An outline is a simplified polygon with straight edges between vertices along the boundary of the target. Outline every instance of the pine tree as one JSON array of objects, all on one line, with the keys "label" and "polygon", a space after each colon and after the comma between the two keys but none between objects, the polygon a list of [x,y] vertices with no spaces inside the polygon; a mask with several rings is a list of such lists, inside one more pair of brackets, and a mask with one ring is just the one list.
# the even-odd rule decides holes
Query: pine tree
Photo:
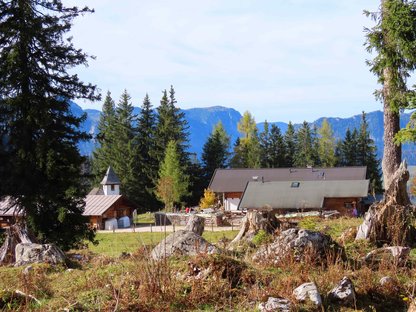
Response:
[{"label": "pine tree", "polygon": [[215,126],[211,134],[208,138],[206,142],[203,147],[202,158],[203,174],[205,182],[205,188],[207,187],[210,180],[216,168],[225,168],[227,165],[227,161],[229,157],[230,139],[223,127],[220,120]]},{"label": "pine tree", "polygon": [[68,74],[68,70],[78,65],[87,65],[88,56],[63,37],[71,30],[73,20],[80,14],[91,12],[88,8],[66,8],[60,0],[48,1],[18,0],[16,1],[3,1],[0,8],[0,125],[1,159],[0,163],[2,178],[0,195],[10,195],[25,212],[25,220],[30,230],[43,242],[53,242],[64,249],[69,249],[86,238],[93,239],[93,232],[89,230],[86,219],[82,215],[84,204],[85,189],[81,173],[81,167],[84,160],[77,148],[77,143],[90,137],[78,129],[85,117],[76,117],[71,113],[69,100],[79,98],[98,100],[95,87],[80,81],[77,75]]},{"label": "pine tree", "polygon": [[113,160],[112,147],[113,143],[112,140],[114,137],[116,112],[115,103],[111,96],[110,90],[108,91],[105,99],[103,104],[102,111],[100,115],[100,119],[97,128],[98,132],[96,137],[96,141],[97,145],[93,153],[92,167],[93,169],[94,184],[98,184],[101,180],[105,173],[108,167],[112,164]]},{"label": "pine tree", "polygon": [[154,195],[155,182],[157,178],[158,163],[153,152],[156,147],[155,137],[156,125],[155,127],[156,118],[148,94],[146,94],[141,107],[141,111],[138,119],[137,134],[135,140],[135,144],[137,144],[137,158],[138,162],[136,167],[138,178],[136,191],[140,201],[141,207],[146,211],[153,210],[158,207],[157,201]]},{"label": "pine tree", "polygon": [[414,103],[415,93],[408,85],[407,79],[416,68],[416,5],[415,1],[399,0],[382,0],[379,12],[370,13],[366,11],[366,15],[371,17],[376,23],[374,27],[366,30],[366,44],[367,50],[375,55],[374,59],[368,62],[371,71],[378,77],[378,81],[382,86],[382,90],[376,91],[376,97],[383,101],[384,121],[384,135],[383,174],[385,185],[389,185],[391,179],[401,163],[401,148],[400,141],[413,140],[414,129],[412,125],[413,121],[397,136],[400,128],[400,110],[406,108],[413,108],[413,105],[409,106],[409,101]]},{"label": "pine tree", "polygon": [[284,136],[285,154],[285,167],[293,167],[295,163],[295,159],[294,161],[296,150],[296,135],[295,130],[293,124],[289,121],[288,127],[286,131]]},{"label": "pine tree", "polygon": [[308,123],[304,121],[301,127],[297,132],[295,137],[296,139],[296,151],[294,157],[294,165],[297,167],[301,167],[314,166],[315,162],[314,141],[312,134],[312,131]]},{"label": "pine tree", "polygon": [[157,197],[165,204],[166,211],[173,211],[174,203],[179,203],[182,198],[188,194],[188,185],[189,177],[184,172],[180,163],[180,155],[178,151],[176,141],[169,141],[166,151],[164,159],[160,166],[159,173],[159,178],[157,183],[156,192]]},{"label": "pine tree", "polygon": [[326,118],[325,118],[322,123],[321,127],[318,131],[319,135],[318,144],[318,152],[320,160],[320,165],[323,167],[332,167],[336,164],[335,149],[335,140],[332,129]]}]

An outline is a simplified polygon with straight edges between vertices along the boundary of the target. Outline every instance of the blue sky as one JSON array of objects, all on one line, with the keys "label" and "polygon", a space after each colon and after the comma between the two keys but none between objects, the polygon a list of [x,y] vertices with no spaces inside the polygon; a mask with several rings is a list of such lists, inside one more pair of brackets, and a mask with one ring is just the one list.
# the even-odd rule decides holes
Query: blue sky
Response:
[{"label": "blue sky", "polygon": [[[365,111],[370,112],[381,108],[381,103],[375,101],[373,93],[377,86],[376,77],[371,74],[364,61],[371,57],[364,49],[364,26],[371,26],[373,22],[362,14],[364,9],[375,11],[378,7],[380,0],[179,0],[173,1],[115,0],[65,0],[64,3],[81,5],[86,2],[96,13],[78,18],[75,22],[72,32],[76,46],[98,58],[90,61],[89,67],[74,69],[83,80],[97,84],[104,94],[107,90],[111,91],[116,102],[124,89],[128,90],[135,106],[140,106],[146,91],[156,107],[159,103],[162,90],[174,85],[180,108],[205,107],[218,105],[235,108],[241,112],[248,110],[255,116],[256,121],[311,121],[321,116],[334,117],[348,117]],[[77,102],[85,108],[101,108],[102,103]]]}]

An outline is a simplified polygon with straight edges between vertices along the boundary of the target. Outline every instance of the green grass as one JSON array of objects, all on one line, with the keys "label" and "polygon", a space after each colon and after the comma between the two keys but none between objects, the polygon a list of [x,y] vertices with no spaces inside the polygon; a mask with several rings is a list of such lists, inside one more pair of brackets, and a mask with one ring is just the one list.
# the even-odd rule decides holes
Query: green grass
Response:
[{"label": "green grass", "polygon": [[[135,233],[129,232],[127,233],[97,233],[96,238],[99,242],[99,244],[95,246],[89,243],[89,249],[95,253],[113,257],[119,257],[122,252],[126,252],[130,253],[135,251],[140,247],[144,245],[155,245],[161,241],[166,236],[170,234],[170,232],[165,233],[161,232],[145,232]],[[226,231],[212,232],[208,230],[204,232],[203,237],[213,243],[217,243],[221,238],[231,239],[235,237],[238,231]]]},{"label": "green grass", "polygon": [[299,223],[299,227],[310,230],[323,232],[329,235],[334,239],[338,238],[343,232],[349,228],[353,227],[357,227],[363,222],[363,218],[348,218],[344,217],[336,219],[327,219],[327,220],[314,217],[309,217],[311,218],[306,218],[302,219]]},{"label": "green grass", "polygon": [[154,214],[149,212],[149,213],[138,214],[134,221],[136,223],[144,223],[148,224],[149,223],[155,223]]}]

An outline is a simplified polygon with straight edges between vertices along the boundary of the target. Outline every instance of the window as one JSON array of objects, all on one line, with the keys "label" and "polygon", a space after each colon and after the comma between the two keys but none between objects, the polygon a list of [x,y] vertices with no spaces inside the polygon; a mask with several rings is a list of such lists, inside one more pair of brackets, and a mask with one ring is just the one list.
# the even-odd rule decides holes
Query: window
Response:
[{"label": "window", "polygon": [[299,188],[300,184],[300,182],[292,182],[291,184],[291,188]]},{"label": "window", "polygon": [[344,202],[344,207],[347,208],[353,208],[353,203],[351,202]]},{"label": "window", "polygon": [[111,185],[111,191],[114,191],[115,190],[115,186],[113,185]]}]

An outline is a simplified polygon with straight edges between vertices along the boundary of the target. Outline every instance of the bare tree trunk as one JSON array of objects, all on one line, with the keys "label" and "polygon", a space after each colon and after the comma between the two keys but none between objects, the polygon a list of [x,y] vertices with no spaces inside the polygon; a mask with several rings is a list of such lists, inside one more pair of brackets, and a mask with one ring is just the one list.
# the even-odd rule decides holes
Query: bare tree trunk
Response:
[{"label": "bare tree trunk", "polygon": [[27,230],[16,224],[10,227],[6,231],[6,238],[3,244],[0,248],[0,265],[11,264],[15,262],[15,249],[17,244],[22,243],[33,243],[34,241],[30,236],[27,231]]},{"label": "bare tree trunk", "polygon": [[383,71],[384,79],[383,91],[384,113],[384,148],[382,164],[384,187],[387,191],[389,187],[393,176],[400,166],[401,160],[401,145],[394,144],[395,135],[400,131],[400,117],[399,113],[392,110],[390,102],[391,74],[391,70],[387,68]]},{"label": "bare tree trunk", "polygon": [[272,234],[279,226],[279,222],[276,218],[274,213],[267,211],[262,211],[250,210],[245,217],[242,222],[240,231],[231,244],[232,245],[240,241],[245,240],[251,241],[256,234],[261,230],[263,230],[267,233]]}]

